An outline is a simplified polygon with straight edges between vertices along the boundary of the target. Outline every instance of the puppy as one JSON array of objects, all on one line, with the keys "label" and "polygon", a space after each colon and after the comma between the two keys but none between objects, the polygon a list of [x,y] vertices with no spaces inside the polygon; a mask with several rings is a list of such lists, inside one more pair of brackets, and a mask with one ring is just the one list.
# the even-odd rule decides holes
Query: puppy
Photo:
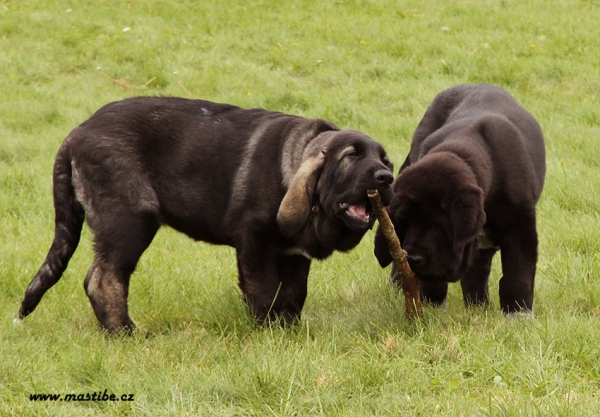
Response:
[{"label": "puppy", "polygon": [[[536,205],[542,191],[545,175],[545,149],[543,136],[539,125],[531,114],[518,104],[506,91],[492,85],[458,85],[440,93],[426,111],[414,134],[410,151],[393,185],[394,194],[388,210],[411,267],[419,279],[423,300],[439,305],[445,302],[449,282],[460,281],[465,305],[489,303],[488,280],[493,255],[500,249],[503,276],[499,284],[500,305],[505,314],[532,311],[534,296],[534,281],[538,251],[538,240],[536,226]],[[385,241],[379,229],[375,241],[375,253],[382,268],[392,261]]]},{"label": "puppy", "polygon": [[127,303],[130,276],[161,225],[167,225],[197,240],[235,247],[240,287],[251,312],[261,322],[276,320],[286,324],[299,318],[307,293],[307,279],[312,258],[324,259],[334,251],[348,251],[357,245],[374,220],[366,189],[377,188],[390,202],[393,177],[392,165],[381,145],[363,133],[340,129],[330,122],[256,109],[245,110],[231,105],[178,98],[136,97],[108,104],[70,133],[58,151],[53,171],[55,218],[55,237],[46,259],[27,289],[18,315],[22,319],[35,309],[45,292],[59,280],[78,244],[85,218],[94,236],[95,257],[83,284],[98,321],[110,332],[134,329]]}]

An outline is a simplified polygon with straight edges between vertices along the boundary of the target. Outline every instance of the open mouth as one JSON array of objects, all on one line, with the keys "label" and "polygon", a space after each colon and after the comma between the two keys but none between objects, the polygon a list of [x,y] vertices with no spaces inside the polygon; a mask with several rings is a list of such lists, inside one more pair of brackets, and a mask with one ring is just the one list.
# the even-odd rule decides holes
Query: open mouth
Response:
[{"label": "open mouth", "polygon": [[372,209],[369,201],[367,201],[358,204],[338,203],[339,209],[343,213],[342,218],[349,227],[362,229],[370,226],[372,218]]}]

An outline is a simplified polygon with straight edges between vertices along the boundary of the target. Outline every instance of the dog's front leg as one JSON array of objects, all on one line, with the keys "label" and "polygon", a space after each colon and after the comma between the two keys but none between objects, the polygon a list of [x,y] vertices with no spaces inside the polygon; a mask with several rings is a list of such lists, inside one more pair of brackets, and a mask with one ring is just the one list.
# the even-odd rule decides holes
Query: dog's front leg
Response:
[{"label": "dog's front leg", "polygon": [[506,233],[500,245],[503,276],[500,281],[499,290],[501,308],[505,314],[532,311],[534,295],[534,282],[537,259],[538,238],[536,229],[535,216],[524,219],[512,225],[510,231]]},{"label": "dog's front leg", "polygon": [[496,248],[480,249],[474,248],[470,266],[461,281],[461,285],[465,306],[480,305],[489,306],[489,297],[488,282],[492,263],[492,259],[497,250]]},{"label": "dog's front leg", "polygon": [[299,318],[306,297],[307,287],[307,279],[311,260],[299,255],[283,256],[277,248],[263,242],[247,245],[237,250],[239,278],[239,283],[248,307],[260,324],[266,325],[273,321],[285,325],[292,323]]},{"label": "dog's front leg", "polygon": [[288,256],[283,256],[278,259],[278,271],[281,282],[281,286],[276,304],[279,310],[278,314],[283,319],[286,324],[299,320],[307,294],[307,283],[311,260],[301,255],[292,255]]},{"label": "dog's front leg", "polygon": [[445,305],[447,296],[448,288],[448,282],[437,282],[433,283],[429,282],[425,282],[420,280],[419,283],[419,288],[422,299],[424,303],[430,304],[437,307],[442,307]]}]

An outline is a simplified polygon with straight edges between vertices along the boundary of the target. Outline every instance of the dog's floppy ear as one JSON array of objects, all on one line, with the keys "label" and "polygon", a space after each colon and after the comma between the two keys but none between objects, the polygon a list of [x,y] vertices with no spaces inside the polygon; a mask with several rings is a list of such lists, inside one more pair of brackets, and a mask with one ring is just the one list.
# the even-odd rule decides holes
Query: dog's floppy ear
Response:
[{"label": "dog's floppy ear", "polygon": [[298,234],[306,224],[310,215],[313,194],[324,160],[325,156],[322,151],[319,155],[311,157],[303,161],[293,178],[289,188],[280,205],[277,215],[277,222],[284,236],[290,238]]},{"label": "dog's floppy ear", "polygon": [[393,260],[389,250],[389,247],[380,226],[378,226],[376,231],[374,245],[374,253],[381,267],[384,268],[388,266]]},{"label": "dog's floppy ear", "polygon": [[470,241],[474,240],[485,223],[486,219],[483,203],[484,202],[483,191],[478,187],[469,187],[471,188],[462,189],[453,195],[452,203],[450,209],[450,215],[454,236],[454,242],[455,250]]},{"label": "dog's floppy ear", "polygon": [[334,132],[328,131],[319,135],[309,143],[304,153],[303,160],[291,181],[288,189],[282,201],[281,201],[276,220],[283,234],[288,238],[296,236],[304,227],[307,223],[311,213],[314,190],[318,181],[325,160],[326,146]]}]

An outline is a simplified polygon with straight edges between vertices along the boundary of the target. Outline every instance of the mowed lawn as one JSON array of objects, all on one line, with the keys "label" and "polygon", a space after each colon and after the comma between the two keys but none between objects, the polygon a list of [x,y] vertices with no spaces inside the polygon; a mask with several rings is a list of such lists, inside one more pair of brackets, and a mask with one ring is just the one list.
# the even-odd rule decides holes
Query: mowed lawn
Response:
[{"label": "mowed lawn", "polygon": [[[0,415],[217,416],[600,416],[600,3],[591,0],[415,1],[356,0],[322,1],[224,1],[0,0]],[[540,121],[547,144],[547,184],[537,209],[540,246],[533,319],[503,318],[496,295],[501,263],[495,262],[490,285],[492,303],[488,309],[464,309],[459,285],[452,285],[446,311],[426,307],[424,319],[411,324],[404,316],[403,298],[388,283],[389,270],[381,270],[374,256],[372,231],[355,250],[313,263],[302,323],[292,329],[257,328],[246,313],[238,287],[234,250],[195,242],[167,228],[161,230],[131,279],[130,312],[141,331],[132,337],[108,337],[99,328],[81,284],[92,259],[92,238],[86,227],[79,247],[61,281],[48,292],[35,312],[18,327],[12,325],[25,289],[41,264],[53,239],[52,174],[53,157],[65,136],[104,103],[136,95],[184,96],[328,119],[341,127],[362,130],[383,144],[398,169],[406,156],[413,131],[435,94],[455,84],[482,82],[504,87]],[[32,394],[75,394],[81,401],[31,401]],[[115,394],[121,401],[85,401],[85,395]]]}]

